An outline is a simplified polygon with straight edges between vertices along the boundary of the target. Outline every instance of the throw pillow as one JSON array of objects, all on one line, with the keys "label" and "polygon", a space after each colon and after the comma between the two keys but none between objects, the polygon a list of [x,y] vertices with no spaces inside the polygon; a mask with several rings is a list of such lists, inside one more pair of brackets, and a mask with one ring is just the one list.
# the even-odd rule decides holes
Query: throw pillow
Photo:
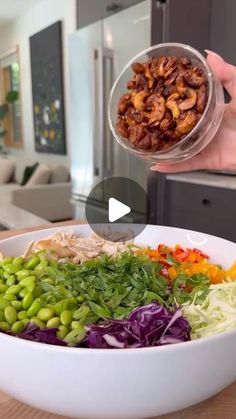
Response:
[{"label": "throw pillow", "polygon": [[24,186],[29,180],[35,171],[39,164],[37,161],[36,163],[31,166],[26,166],[25,170],[24,168],[23,178],[20,184],[22,185],[20,186]]},{"label": "throw pillow", "polygon": [[35,171],[29,180],[26,185],[26,187],[36,185],[41,185],[46,184],[49,182],[51,174],[51,172],[50,168],[46,165],[42,163],[38,165]]},{"label": "throw pillow", "polygon": [[14,160],[8,159],[0,158],[0,184],[5,184],[9,182],[13,177],[15,168],[15,164]]},{"label": "throw pillow", "polygon": [[59,183],[68,182],[69,178],[69,172],[67,167],[65,166],[55,166],[52,170],[51,174],[50,183]]}]

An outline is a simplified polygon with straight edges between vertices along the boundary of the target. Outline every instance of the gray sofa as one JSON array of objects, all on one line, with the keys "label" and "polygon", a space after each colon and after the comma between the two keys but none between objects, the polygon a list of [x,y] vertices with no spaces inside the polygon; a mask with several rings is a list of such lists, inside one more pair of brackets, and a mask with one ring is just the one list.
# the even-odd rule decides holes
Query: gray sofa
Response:
[{"label": "gray sofa", "polygon": [[[14,172],[8,182],[0,185],[0,203],[6,203],[13,204],[51,222],[56,221],[67,220],[73,218],[73,213],[72,206],[70,202],[71,194],[71,184],[69,180],[69,170],[65,166],[53,164],[47,165],[43,164],[44,167],[47,166],[47,173],[46,178],[42,179],[42,184],[40,184],[40,179],[37,179],[37,184],[30,184],[30,182],[24,186],[19,185],[22,180],[25,167],[34,164],[34,161],[18,159],[11,159],[14,163]],[[4,167],[1,157],[0,160],[0,173]]]}]

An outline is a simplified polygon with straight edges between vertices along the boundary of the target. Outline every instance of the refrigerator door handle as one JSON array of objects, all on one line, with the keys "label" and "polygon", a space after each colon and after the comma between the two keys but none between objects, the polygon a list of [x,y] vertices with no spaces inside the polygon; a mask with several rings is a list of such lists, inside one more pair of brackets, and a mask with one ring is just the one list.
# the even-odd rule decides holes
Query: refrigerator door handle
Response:
[{"label": "refrigerator door handle", "polygon": [[100,94],[99,106],[100,112],[100,120],[101,128],[100,126],[101,144],[102,155],[103,171],[103,176],[107,177],[112,176],[113,172],[113,139],[112,134],[109,128],[108,122],[107,111],[108,111],[107,107],[110,91],[112,87],[114,79],[114,54],[113,50],[108,48],[103,47],[99,49],[100,75]]},{"label": "refrigerator door handle", "polygon": [[101,71],[100,62],[100,56],[99,49],[94,49],[92,57],[92,67],[93,73],[91,82],[92,84],[92,89],[91,87],[92,95],[91,101],[92,105],[92,121],[93,121],[92,125],[93,153],[93,176],[98,179],[102,178],[102,155],[101,150],[102,145],[101,143],[102,139],[100,117],[101,119],[100,111],[101,107],[100,98],[100,75]]}]

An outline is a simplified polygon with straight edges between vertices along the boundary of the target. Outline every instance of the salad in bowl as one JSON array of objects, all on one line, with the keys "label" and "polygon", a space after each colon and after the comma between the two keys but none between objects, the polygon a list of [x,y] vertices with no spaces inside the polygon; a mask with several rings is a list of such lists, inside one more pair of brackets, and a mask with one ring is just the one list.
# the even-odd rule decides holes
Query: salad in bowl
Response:
[{"label": "salad in bowl", "polygon": [[[166,227],[149,226],[134,240],[114,242],[93,235],[88,225],[34,232],[3,240],[0,244],[0,364],[1,368],[0,387],[22,401],[43,409],[72,417],[141,418],[167,413],[201,401],[221,390],[236,378],[236,368],[232,367],[236,346],[236,245],[228,241],[200,233]],[[7,357],[11,362],[3,362]]]}]

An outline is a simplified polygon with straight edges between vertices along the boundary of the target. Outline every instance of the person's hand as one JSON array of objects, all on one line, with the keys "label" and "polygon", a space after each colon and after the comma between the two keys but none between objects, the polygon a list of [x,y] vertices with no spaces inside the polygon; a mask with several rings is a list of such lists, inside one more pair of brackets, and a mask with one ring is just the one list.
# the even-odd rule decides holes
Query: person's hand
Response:
[{"label": "person's hand", "polygon": [[220,56],[213,52],[207,51],[208,55],[207,60],[212,70],[221,81],[223,85],[231,97],[231,102],[225,105],[225,111],[222,123],[215,137],[207,147],[195,156],[181,163],[171,164],[157,164],[151,167],[151,170],[167,173],[168,172],[180,172],[204,169],[211,170],[217,170],[236,171],[236,67],[225,62]]}]

